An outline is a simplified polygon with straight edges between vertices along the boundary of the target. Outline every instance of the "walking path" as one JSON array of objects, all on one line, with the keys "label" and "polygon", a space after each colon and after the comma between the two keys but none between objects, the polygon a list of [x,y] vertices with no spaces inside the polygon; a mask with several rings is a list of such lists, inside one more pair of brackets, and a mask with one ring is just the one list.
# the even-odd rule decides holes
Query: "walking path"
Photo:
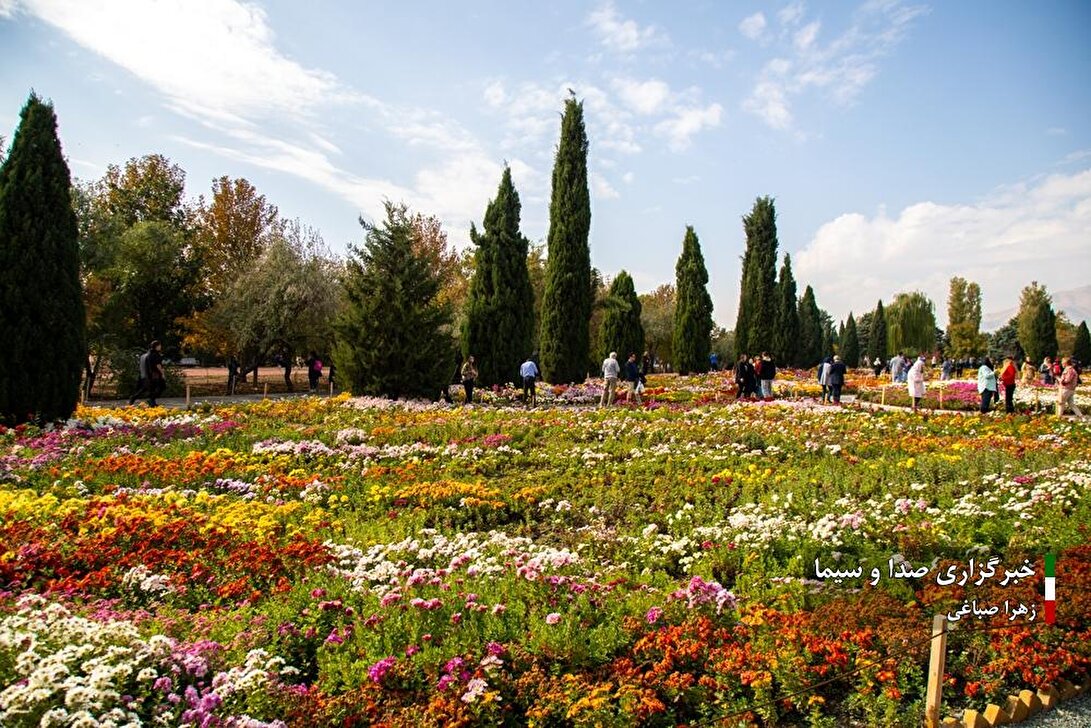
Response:
[{"label": "walking path", "polygon": [[[190,397],[190,403],[194,405],[204,403],[220,405],[236,402],[257,401],[265,399],[279,399],[296,398],[312,396],[325,397],[329,396],[327,392],[321,392],[317,394],[311,394],[307,392],[297,392],[289,393],[282,392],[265,395],[257,393],[253,394],[194,396]],[[84,403],[85,407],[122,408],[130,406],[140,406],[146,403],[146,400],[138,400],[137,405],[129,405],[127,400],[91,400]],[[157,405],[169,409],[184,409],[188,406],[185,397],[159,397]]]}]

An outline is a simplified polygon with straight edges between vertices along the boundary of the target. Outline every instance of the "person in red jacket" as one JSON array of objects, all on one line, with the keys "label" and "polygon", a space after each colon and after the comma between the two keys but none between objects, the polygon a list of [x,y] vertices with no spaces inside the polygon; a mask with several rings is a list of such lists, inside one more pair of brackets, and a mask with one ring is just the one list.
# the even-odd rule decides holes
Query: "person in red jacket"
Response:
[{"label": "person in red jacket", "polygon": [[1005,412],[1010,414],[1014,412],[1014,406],[1013,399],[1018,373],[1013,360],[1010,357],[1005,359],[1001,369],[999,378],[1004,390],[1005,402]]}]

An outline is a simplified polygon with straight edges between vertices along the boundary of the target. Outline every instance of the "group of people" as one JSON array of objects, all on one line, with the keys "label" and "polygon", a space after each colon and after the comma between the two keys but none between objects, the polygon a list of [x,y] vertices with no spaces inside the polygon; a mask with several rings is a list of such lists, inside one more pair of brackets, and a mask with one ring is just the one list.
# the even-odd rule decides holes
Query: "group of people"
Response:
[{"label": "group of people", "polygon": [[1021,368],[1017,369],[1014,360],[1006,357],[997,373],[990,358],[986,356],[978,370],[977,388],[981,398],[980,413],[989,413],[994,402],[999,402],[1000,386],[1003,385],[1005,412],[1014,413],[1014,393],[1019,379],[1025,387],[1033,385],[1037,377],[1041,375],[1041,384],[1057,387],[1056,413],[1059,418],[1070,410],[1080,419],[1084,415],[1075,402],[1075,392],[1080,380],[1079,364],[1071,357],[1064,357],[1056,363],[1051,357],[1046,357],[1041,366],[1037,368],[1028,360],[1024,360]]},{"label": "group of people", "polygon": [[841,404],[841,392],[844,385],[847,367],[838,354],[831,357],[827,356],[819,366],[817,374],[822,393],[822,403]]},{"label": "group of people", "polygon": [[599,407],[612,405],[615,400],[619,380],[624,374],[624,379],[628,384],[628,400],[638,406],[642,404],[641,395],[646,387],[646,377],[652,367],[652,360],[649,353],[645,352],[642,362],[637,364],[637,355],[634,351],[629,355],[623,367],[619,362],[617,352],[611,352],[602,363],[602,370],[604,382]]},{"label": "group of people", "polygon": [[771,400],[773,396],[772,384],[777,372],[777,366],[774,358],[769,352],[762,352],[760,356],[751,357],[746,354],[740,354],[734,368],[734,379],[737,389],[737,400],[760,398],[766,400]]}]

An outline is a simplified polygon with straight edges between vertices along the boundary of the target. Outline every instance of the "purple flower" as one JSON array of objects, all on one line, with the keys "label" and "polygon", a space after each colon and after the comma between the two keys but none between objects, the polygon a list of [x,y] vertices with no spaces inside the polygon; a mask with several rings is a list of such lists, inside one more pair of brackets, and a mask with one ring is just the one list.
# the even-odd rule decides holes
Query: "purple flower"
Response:
[{"label": "purple flower", "polygon": [[647,622],[650,624],[655,624],[663,614],[663,610],[659,607],[651,607],[647,612],[645,617]]},{"label": "purple flower", "polygon": [[561,620],[561,614],[554,612],[552,612],[545,617],[546,624],[550,625],[554,625],[558,624]]},{"label": "purple flower", "polygon": [[373,664],[368,670],[369,678],[376,683],[380,683],[384,677],[398,660],[393,656],[389,656]]}]

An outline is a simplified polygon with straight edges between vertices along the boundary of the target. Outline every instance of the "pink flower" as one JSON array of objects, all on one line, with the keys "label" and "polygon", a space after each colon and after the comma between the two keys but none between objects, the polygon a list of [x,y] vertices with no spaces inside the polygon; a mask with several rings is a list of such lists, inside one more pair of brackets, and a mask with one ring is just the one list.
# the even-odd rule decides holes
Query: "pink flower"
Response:
[{"label": "pink flower", "polygon": [[462,616],[461,612],[456,612],[451,615],[450,620],[451,624],[457,625],[461,622]]},{"label": "pink flower", "polygon": [[320,599],[326,595],[326,590],[321,588],[317,588],[312,590],[310,594],[312,598],[316,599]]},{"label": "pink flower", "polygon": [[547,615],[545,619],[546,624],[550,625],[554,625],[558,624],[561,620],[561,614],[554,612]]},{"label": "pink flower", "polygon": [[380,683],[385,675],[386,675],[396,662],[396,657],[390,656],[375,663],[369,668],[368,673],[371,680],[376,683]]},{"label": "pink flower", "polygon": [[655,624],[659,619],[662,615],[663,611],[660,607],[651,607],[646,614],[646,621],[650,624]]}]

